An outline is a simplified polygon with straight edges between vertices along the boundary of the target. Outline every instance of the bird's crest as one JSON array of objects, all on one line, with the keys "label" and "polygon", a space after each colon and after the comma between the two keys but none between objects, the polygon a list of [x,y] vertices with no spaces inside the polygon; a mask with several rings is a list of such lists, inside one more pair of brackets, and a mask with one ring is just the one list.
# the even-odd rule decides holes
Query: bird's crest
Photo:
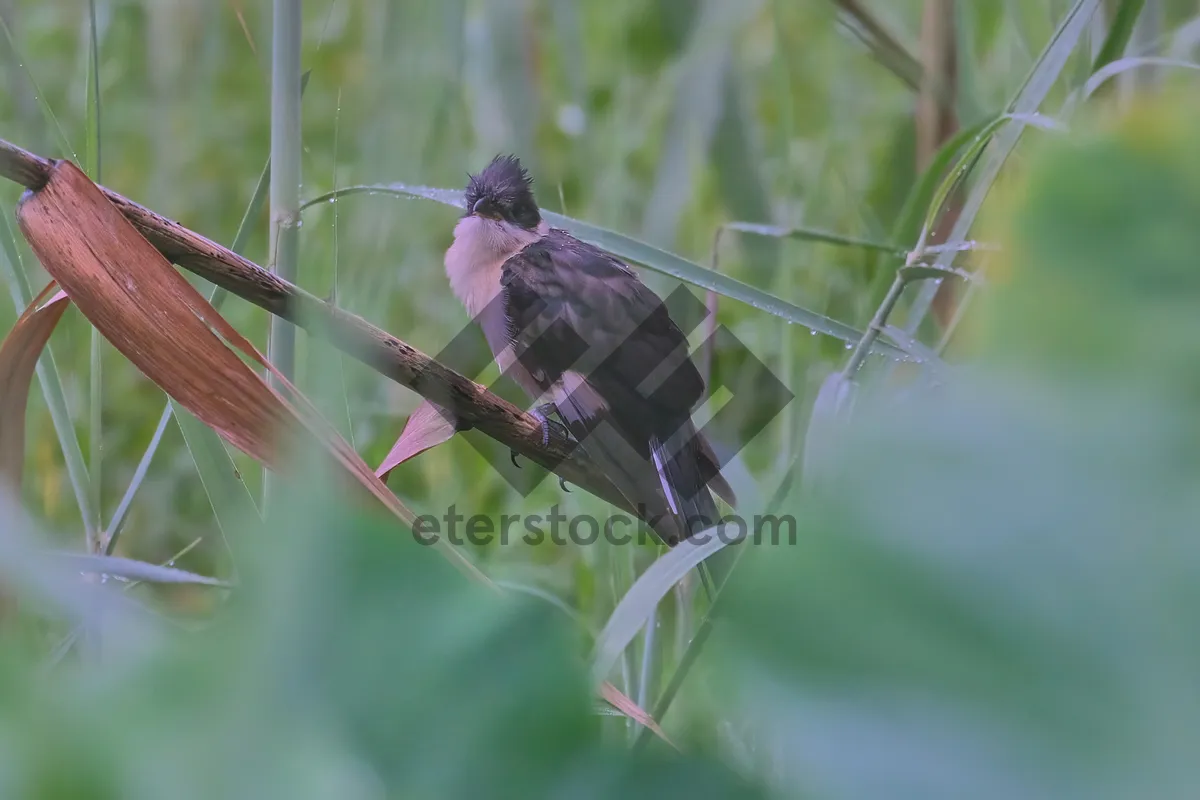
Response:
[{"label": "bird's crest", "polygon": [[467,206],[469,209],[478,198],[488,196],[511,203],[524,195],[532,195],[533,179],[515,155],[502,155],[498,155],[478,174],[470,175],[466,193]]}]

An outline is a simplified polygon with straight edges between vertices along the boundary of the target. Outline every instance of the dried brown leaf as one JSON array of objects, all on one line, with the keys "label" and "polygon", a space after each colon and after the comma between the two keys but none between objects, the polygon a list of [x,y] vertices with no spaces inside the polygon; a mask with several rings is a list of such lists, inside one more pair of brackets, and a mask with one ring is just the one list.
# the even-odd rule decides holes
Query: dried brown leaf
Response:
[{"label": "dried brown leaf", "polygon": [[455,434],[455,427],[450,418],[451,412],[442,410],[428,401],[423,401],[408,419],[400,436],[380,465],[376,470],[376,475],[385,482],[392,470],[409,459],[450,439]]},{"label": "dried brown leaf", "polygon": [[648,728],[670,746],[678,751],[679,749],[666,735],[651,715],[644,710],[631,699],[614,686],[611,682],[605,681],[600,686],[600,694],[608,703],[628,717]]},{"label": "dried brown leaf", "polygon": [[41,353],[70,302],[53,280],[30,304],[0,345],[0,486],[8,487],[15,497],[19,495],[23,471],[26,414],[27,402],[33,375]]},{"label": "dried brown leaf", "polygon": [[[189,284],[72,162],[56,161],[44,187],[23,197],[17,212],[21,230],[42,263],[96,329],[158,386],[234,446],[275,470],[286,470],[286,441],[308,431],[347,473],[397,517],[411,524],[414,517],[353,450],[286,379]],[[231,348],[235,348],[279,377],[281,392],[268,385]],[[442,543],[443,553],[474,578],[490,583],[458,550]]]}]

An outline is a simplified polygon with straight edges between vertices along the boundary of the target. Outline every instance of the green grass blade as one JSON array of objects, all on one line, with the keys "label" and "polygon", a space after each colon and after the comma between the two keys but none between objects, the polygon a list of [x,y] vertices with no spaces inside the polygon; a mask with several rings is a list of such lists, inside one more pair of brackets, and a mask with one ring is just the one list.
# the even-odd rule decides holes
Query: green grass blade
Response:
[{"label": "green grass blade", "polygon": [[747,222],[735,221],[722,226],[727,230],[767,237],[793,239],[867,249],[903,257],[908,253],[905,249],[894,244],[844,235],[818,229],[801,226],[792,227],[778,226]]},{"label": "green grass blade", "polygon": [[203,486],[214,511],[217,523],[227,542],[232,542],[244,527],[261,519],[259,509],[219,436],[209,427],[172,401],[173,413],[197,468]]},{"label": "green grass blade", "polygon": [[172,416],[172,404],[168,402],[164,407],[150,443],[144,452],[135,470],[134,474],[111,519],[105,530],[104,555],[111,555],[122,532],[134,497],[145,479],[150,465]]},{"label": "green grass blade", "polygon": [[1109,63],[1091,75],[1084,87],[1083,94],[1084,98],[1090,97],[1112,78],[1133,69],[1151,66],[1177,68],[1193,70],[1200,70],[1200,64],[1193,62],[1179,59],[1156,57],[1130,57],[1116,60]]},{"label": "green grass blade", "polygon": [[574,623],[584,632],[594,639],[596,632],[592,624],[576,610],[556,595],[542,588],[524,583],[500,579],[493,580],[497,587],[509,591],[530,596],[543,601],[561,612]]},{"label": "green grass blade", "polygon": [[[73,424],[51,344],[47,345],[35,369],[59,443],[71,484],[89,541],[93,541],[96,534],[94,524],[96,516],[91,507],[91,494],[89,476],[78,437]],[[33,297],[30,285],[22,267],[8,214],[0,214],[0,269],[8,283],[15,310],[19,314],[29,305]]]},{"label": "green grass blade", "polygon": [[[89,368],[89,410],[88,449],[91,505],[95,518],[91,530],[96,531],[96,538],[87,541],[89,552],[97,552],[101,547],[105,535],[102,529],[102,497],[103,439],[102,416],[103,405],[102,336],[94,326],[90,329]],[[90,178],[97,183],[102,183],[101,134],[101,105],[99,75],[99,58],[95,0],[89,0],[89,47],[86,126],[87,130],[87,161]]]},{"label": "green grass blade", "polygon": [[[79,440],[74,429],[52,347],[48,344],[37,366],[36,371],[60,444],[70,480],[83,521],[87,542],[93,546],[98,540],[98,482],[89,476]],[[7,215],[3,215],[3,228],[0,232],[0,246],[5,251],[0,261],[5,261],[14,303],[19,302],[18,313],[24,309],[32,299],[32,290],[24,273],[16,247],[16,240]],[[79,164],[79,158],[31,71],[27,66],[2,15],[0,15],[0,26],[9,47],[34,89],[36,99],[45,117],[50,122],[57,137],[61,151]]]},{"label": "green grass blade", "polygon": [[868,48],[875,59],[895,76],[915,91],[921,87],[923,70],[920,63],[859,0],[834,0],[839,12],[839,18],[847,29],[852,33]]},{"label": "green grass blade", "polygon": [[[961,129],[940,147],[918,180],[910,190],[898,216],[892,226],[890,239],[899,242],[917,242],[921,231],[924,217],[955,158],[967,143],[975,141],[994,120],[993,116]],[[876,261],[876,274],[869,289],[870,305],[877,307],[895,276],[895,269],[899,267],[907,254],[906,250],[898,254],[899,258],[878,257]]]},{"label": "green grass blade", "polygon": [[597,684],[605,679],[628,646],[643,628],[663,598],[688,572],[725,547],[733,538],[728,526],[718,526],[681,542],[652,564],[637,580],[620,601],[597,638],[592,657],[592,677]]},{"label": "green grass blade", "polygon": [[1005,124],[1030,125],[1047,130],[1058,130],[1062,128],[1061,124],[1046,116],[1034,113],[1026,114],[1007,113],[994,118],[983,125],[951,170],[937,187],[926,213],[915,249],[925,250],[925,243],[950,195],[959,184],[963,182],[971,171],[997,131]]},{"label": "green grass blade", "polygon": [[[329,398],[327,418],[335,421],[335,425],[353,449],[357,450],[354,433],[346,379],[344,354],[328,346],[325,341],[310,340],[313,351],[321,355],[333,374],[333,388]],[[339,207],[335,202],[333,210],[332,230],[333,246],[333,271],[330,303],[338,306],[340,287]],[[338,155],[340,134],[341,92],[339,88],[335,113],[333,147],[333,190],[338,188]],[[322,377],[317,377],[324,395],[326,382]]]},{"label": "green grass blade", "polygon": [[1121,0],[1115,14],[1107,35],[1092,64],[1092,72],[1094,73],[1122,56],[1132,36],[1136,22],[1145,4],[1145,0]]},{"label": "green grass blade", "polygon": [[[581,239],[637,264],[746,304],[790,322],[847,342],[858,342],[862,337],[862,333],[845,324],[790,303],[769,293],[629,236],[543,209],[542,216],[551,224],[565,229]],[[352,186],[320,195],[303,203],[301,209],[343,197],[360,194],[424,198],[462,209],[462,191],[439,188],[392,183]],[[876,343],[872,348],[873,352],[896,359],[908,360],[900,350],[884,343]]]},{"label": "green grass blade", "polygon": [[925,211],[933,205],[933,199],[956,155],[969,143],[977,140],[994,121],[996,117],[992,116],[960,130],[941,146],[920,178],[910,191],[892,229],[893,241],[914,242],[918,239]]},{"label": "green grass blade", "polygon": [[64,157],[68,155],[78,165],[80,161],[79,156],[70,143],[58,119],[49,104],[44,93],[28,67],[24,66],[27,62],[21,55],[14,39],[2,15],[0,15],[0,27],[7,41],[9,47],[17,56],[18,63],[22,66],[27,77],[34,88],[36,99],[46,117],[51,123],[58,140],[59,146]]},{"label": "green grass blade", "polygon": [[97,183],[101,183],[101,117],[98,40],[95,0],[89,0],[89,47],[86,124],[87,138],[86,145],[87,167],[89,176]]},{"label": "green grass blade", "polygon": [[[1056,31],[1037,60],[1006,113],[1013,115],[1034,115],[1061,74],[1101,0],[1077,0],[1062,19]],[[965,240],[991,188],[1008,157],[1015,148],[1027,124],[1024,118],[1010,118],[995,134],[977,179],[948,238],[949,242]],[[904,328],[911,336],[926,317],[938,290],[939,282],[926,282],[911,306]],[[937,267],[949,267],[955,253],[947,252],[938,256]]]},{"label": "green grass blade", "polygon": [[73,568],[83,572],[90,572],[144,582],[203,585],[225,588],[231,587],[228,582],[172,567],[163,566],[121,557],[72,553],[55,553],[56,557],[71,564]]}]

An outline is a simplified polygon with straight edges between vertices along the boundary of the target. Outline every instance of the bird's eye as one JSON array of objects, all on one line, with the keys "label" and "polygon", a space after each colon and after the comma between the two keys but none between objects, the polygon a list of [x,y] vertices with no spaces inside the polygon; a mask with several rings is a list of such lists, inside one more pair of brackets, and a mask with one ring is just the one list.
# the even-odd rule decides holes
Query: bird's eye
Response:
[{"label": "bird's eye", "polygon": [[501,215],[501,206],[494,197],[486,195],[475,200],[471,207],[471,213],[483,217],[495,219],[499,219]]}]

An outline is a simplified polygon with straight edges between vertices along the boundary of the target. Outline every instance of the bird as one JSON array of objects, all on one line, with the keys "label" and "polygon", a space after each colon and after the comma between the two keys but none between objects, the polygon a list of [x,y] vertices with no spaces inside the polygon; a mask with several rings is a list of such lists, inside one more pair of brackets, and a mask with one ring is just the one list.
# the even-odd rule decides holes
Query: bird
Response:
[{"label": "bird", "polygon": [[712,447],[692,421],[693,410],[705,396],[705,383],[690,356],[686,336],[670,315],[664,302],[618,257],[547,223],[536,201],[531,177],[516,156],[500,154],[466,182],[465,206],[443,261],[451,290],[481,330],[498,365],[533,401],[531,412],[541,423],[544,445],[553,431],[569,434],[601,468],[634,510],[669,547],[719,521],[713,492],[734,507],[737,496],[720,473],[720,463]]}]

